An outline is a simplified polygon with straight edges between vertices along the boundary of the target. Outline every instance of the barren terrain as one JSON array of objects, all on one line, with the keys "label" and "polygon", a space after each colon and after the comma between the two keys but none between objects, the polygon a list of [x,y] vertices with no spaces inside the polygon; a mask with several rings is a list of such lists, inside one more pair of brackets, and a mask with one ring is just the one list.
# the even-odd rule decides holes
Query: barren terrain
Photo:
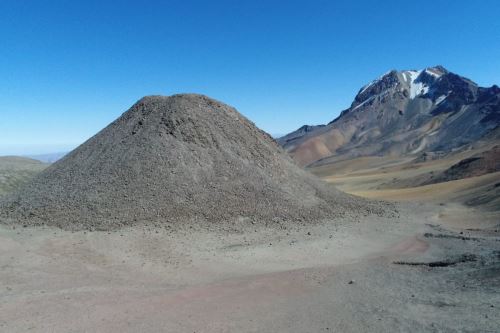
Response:
[{"label": "barren terrain", "polygon": [[484,215],[493,225],[500,220],[500,172],[479,173],[479,168],[473,169],[481,175],[433,183],[433,178],[439,178],[449,170],[458,165],[485,151],[490,151],[491,146],[486,146],[479,149],[472,149],[452,155],[446,158],[420,162],[415,162],[414,157],[403,158],[399,157],[363,157],[340,161],[310,169],[314,173],[347,193],[369,198],[397,201],[412,202],[416,201],[451,206],[460,206],[465,211],[472,211],[483,218],[474,218],[470,223],[484,223]]},{"label": "barren terrain", "polygon": [[0,227],[0,331],[11,332],[159,332],[385,332],[389,331],[496,332],[500,324],[500,238],[493,220],[486,223],[480,210],[471,215],[463,214],[470,208],[456,204],[405,203],[400,205],[398,218],[369,217],[359,220],[332,220],[316,225],[282,229],[275,227],[249,227],[241,232],[199,230],[195,227],[173,231],[169,228],[155,229],[134,227],[112,232],[72,232],[46,227]]}]

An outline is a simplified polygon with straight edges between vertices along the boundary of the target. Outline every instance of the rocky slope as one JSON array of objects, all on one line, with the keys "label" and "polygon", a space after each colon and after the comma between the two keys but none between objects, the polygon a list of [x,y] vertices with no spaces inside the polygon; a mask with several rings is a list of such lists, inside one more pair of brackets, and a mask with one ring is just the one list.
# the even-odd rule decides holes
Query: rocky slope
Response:
[{"label": "rocky slope", "polygon": [[413,70],[401,71],[392,70],[360,89],[350,108],[341,112],[340,116],[326,125],[304,127],[277,140],[293,157],[300,165],[305,166],[328,164],[333,156],[336,160],[364,156],[418,156],[424,153],[432,155],[444,155],[456,149],[475,142],[497,128],[500,122],[500,88],[496,85],[489,88],[480,87],[472,81],[451,72],[441,66],[437,66],[418,71]]},{"label": "rocky slope", "polygon": [[207,223],[238,229],[238,224],[310,222],[320,219],[372,213],[383,214],[386,208],[381,204],[373,203],[344,194],[298,167],[276,143],[271,137],[257,128],[233,108],[203,95],[192,95],[152,96],[143,98],[114,122],[76,149],[38,175],[32,182],[0,203],[0,218],[5,222],[54,225],[67,229],[110,229],[142,223],[164,224]]}]

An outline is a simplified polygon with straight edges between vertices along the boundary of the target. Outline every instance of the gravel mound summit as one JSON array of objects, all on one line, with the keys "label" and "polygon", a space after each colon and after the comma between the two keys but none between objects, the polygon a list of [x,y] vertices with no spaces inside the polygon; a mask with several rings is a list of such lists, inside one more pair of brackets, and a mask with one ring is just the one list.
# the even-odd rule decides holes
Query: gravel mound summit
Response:
[{"label": "gravel mound summit", "polygon": [[30,225],[50,225],[68,229],[87,229],[110,230],[137,224],[186,223],[262,223],[304,221],[372,213],[384,214],[386,208],[381,204],[350,196],[339,191],[298,167],[268,134],[262,131],[231,107],[202,95],[183,94],[170,96],[150,96],[142,98],[125,113],[93,137],[44,171],[20,190],[4,199],[0,204],[0,218],[5,223],[20,223]]}]

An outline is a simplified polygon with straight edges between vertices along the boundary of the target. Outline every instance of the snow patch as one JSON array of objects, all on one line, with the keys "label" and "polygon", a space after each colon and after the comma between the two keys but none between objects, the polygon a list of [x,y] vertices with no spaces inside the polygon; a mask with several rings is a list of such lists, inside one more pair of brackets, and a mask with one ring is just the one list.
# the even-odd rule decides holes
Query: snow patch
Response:
[{"label": "snow patch", "polygon": [[410,92],[410,99],[413,99],[418,96],[423,95],[429,92],[429,86],[423,82],[421,82],[419,78],[421,74],[425,71],[427,73],[436,77],[438,77],[436,73],[431,72],[426,69],[427,70],[421,70],[417,71],[413,70],[404,72],[405,73],[409,76],[410,80],[409,84]]},{"label": "snow patch", "polygon": [[407,75],[407,73],[405,72],[400,73],[402,74],[403,80],[405,82],[409,81],[408,80]]},{"label": "snow patch", "polygon": [[[410,76],[410,98],[413,99],[417,96],[421,94],[425,87],[425,85],[421,82],[416,82],[419,76],[422,72],[423,71],[409,71],[408,73]],[[428,86],[427,89],[428,91]]]},{"label": "snow patch", "polygon": [[444,101],[447,97],[447,95],[443,95],[439,96],[436,100],[435,103],[437,105]]},{"label": "snow patch", "polygon": [[420,75],[422,71],[421,70],[419,71],[412,70],[410,71],[405,72],[410,76],[410,81],[412,82],[416,80],[419,75]]},{"label": "snow patch", "polygon": [[359,94],[361,94],[374,84],[378,81],[375,81],[377,80],[373,81],[367,85],[365,85],[362,89]]},{"label": "snow patch", "polygon": [[378,96],[380,95],[375,95],[377,96],[373,96],[367,99],[352,109],[353,110],[355,110],[364,105],[368,102],[371,101]]},{"label": "snow patch", "polygon": [[425,72],[430,75],[436,77],[434,78],[439,78],[443,75],[438,73],[437,73],[433,71],[430,69],[425,69]]}]

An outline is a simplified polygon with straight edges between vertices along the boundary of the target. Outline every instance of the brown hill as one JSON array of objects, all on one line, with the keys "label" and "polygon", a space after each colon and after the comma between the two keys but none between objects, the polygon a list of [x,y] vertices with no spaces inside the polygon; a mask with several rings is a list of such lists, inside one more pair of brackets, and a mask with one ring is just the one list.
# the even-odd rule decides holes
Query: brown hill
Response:
[{"label": "brown hill", "polygon": [[490,173],[500,171],[500,146],[494,146],[492,149],[479,153],[471,157],[462,160],[455,164],[426,182],[424,182],[424,185],[460,179],[479,176]]}]

